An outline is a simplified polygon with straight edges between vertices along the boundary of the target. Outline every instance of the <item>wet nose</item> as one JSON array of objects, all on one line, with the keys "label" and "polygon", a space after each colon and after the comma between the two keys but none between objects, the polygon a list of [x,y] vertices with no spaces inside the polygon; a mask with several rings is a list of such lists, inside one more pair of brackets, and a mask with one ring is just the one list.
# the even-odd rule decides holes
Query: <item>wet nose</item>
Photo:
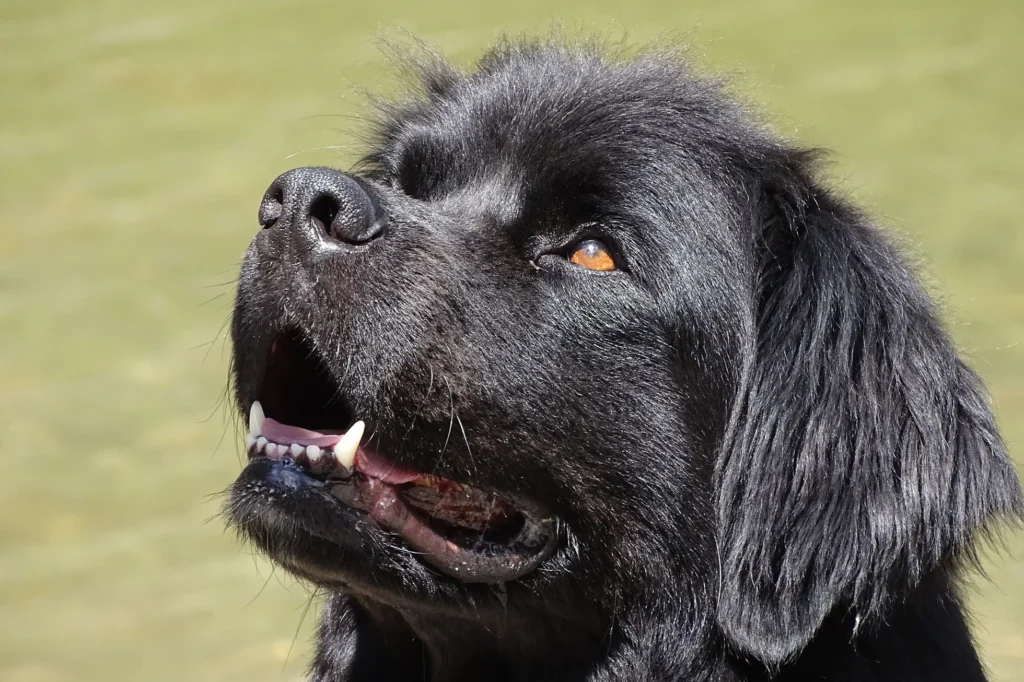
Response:
[{"label": "wet nose", "polygon": [[266,192],[260,205],[258,217],[260,225],[266,229],[301,230],[308,236],[321,241],[326,240],[348,244],[363,244],[377,238],[384,228],[371,198],[357,180],[337,170],[321,167],[306,167],[291,170],[276,178]]}]

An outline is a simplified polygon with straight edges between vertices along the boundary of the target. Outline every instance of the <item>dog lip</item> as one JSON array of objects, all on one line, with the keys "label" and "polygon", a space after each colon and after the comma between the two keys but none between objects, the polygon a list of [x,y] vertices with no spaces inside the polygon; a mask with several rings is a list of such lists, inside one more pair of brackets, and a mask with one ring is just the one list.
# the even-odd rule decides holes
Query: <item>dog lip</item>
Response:
[{"label": "dog lip", "polygon": [[[521,578],[536,568],[554,549],[555,534],[548,527],[545,540],[539,547],[509,546],[499,555],[490,554],[466,549],[432,529],[402,498],[394,486],[369,478],[363,487],[373,501],[368,512],[371,519],[387,530],[397,533],[430,564],[444,573],[465,582],[486,583],[502,583]],[[533,522],[526,516],[526,524]],[[530,532],[537,532],[531,527]]]},{"label": "dog lip", "polygon": [[[557,539],[552,518],[537,520],[528,513],[516,510],[522,520],[522,525],[514,537],[504,542],[494,552],[479,547],[467,548],[433,528],[431,520],[413,507],[402,495],[398,486],[362,474],[344,482],[338,481],[331,489],[331,494],[345,506],[362,511],[381,529],[397,534],[424,561],[448,576],[469,583],[502,583],[518,579],[531,572],[553,553]],[[483,541],[483,530],[478,540]]]}]

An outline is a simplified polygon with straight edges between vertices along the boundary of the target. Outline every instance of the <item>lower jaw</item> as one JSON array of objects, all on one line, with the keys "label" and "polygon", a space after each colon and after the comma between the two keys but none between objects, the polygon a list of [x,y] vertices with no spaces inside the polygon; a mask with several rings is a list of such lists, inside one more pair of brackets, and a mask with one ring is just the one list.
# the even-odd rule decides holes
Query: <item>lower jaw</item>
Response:
[{"label": "lower jaw", "polygon": [[[303,578],[326,587],[343,587],[356,577],[349,572],[358,566],[358,572],[374,575],[379,571],[377,553],[386,545],[462,583],[497,584],[525,577],[553,554],[557,535],[554,521],[531,512],[521,513],[524,522],[518,530],[506,528],[503,536],[460,527],[456,532],[409,504],[396,486],[355,472],[343,480],[317,478],[292,461],[254,456],[235,483],[227,511],[237,527],[283,567]],[[310,536],[308,552],[295,536],[299,529]],[[388,541],[379,534],[398,536]],[[378,538],[367,538],[366,533],[378,533]]]}]

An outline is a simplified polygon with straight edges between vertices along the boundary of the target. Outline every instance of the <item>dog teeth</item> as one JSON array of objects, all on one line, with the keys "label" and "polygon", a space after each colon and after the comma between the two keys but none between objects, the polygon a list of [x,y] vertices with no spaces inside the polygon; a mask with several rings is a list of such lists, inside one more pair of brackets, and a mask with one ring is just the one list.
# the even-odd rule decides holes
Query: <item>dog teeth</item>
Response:
[{"label": "dog teeth", "polygon": [[262,433],[262,429],[265,418],[265,414],[261,404],[258,400],[252,403],[249,416],[249,434],[252,436],[258,436]]},{"label": "dog teeth", "polygon": [[261,454],[274,459],[288,458],[298,461],[305,457],[310,465],[318,465],[318,470],[326,462],[327,469],[337,465],[349,470],[353,468],[357,451],[365,430],[365,422],[359,421],[355,422],[334,446],[326,449],[315,445],[304,446],[297,443],[286,444],[270,442],[261,432],[265,417],[260,401],[253,401],[250,411],[249,426],[250,431],[246,438],[246,450],[252,454]]},{"label": "dog teeth", "polygon": [[338,463],[347,469],[352,469],[354,464],[357,450],[365,429],[365,423],[361,420],[353,424],[338,443],[333,448],[335,457]]}]

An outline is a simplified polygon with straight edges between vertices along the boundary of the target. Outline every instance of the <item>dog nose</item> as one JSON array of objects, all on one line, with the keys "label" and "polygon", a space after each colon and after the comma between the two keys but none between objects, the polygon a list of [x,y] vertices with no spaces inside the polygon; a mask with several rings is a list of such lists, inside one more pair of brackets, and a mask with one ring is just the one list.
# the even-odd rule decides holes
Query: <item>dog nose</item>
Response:
[{"label": "dog nose", "polygon": [[326,239],[349,244],[362,244],[377,238],[383,230],[383,223],[378,218],[373,201],[357,180],[337,170],[321,167],[307,167],[290,170],[276,178],[265,193],[259,209],[258,220],[263,229],[290,229],[306,231],[307,236],[322,240]]}]

